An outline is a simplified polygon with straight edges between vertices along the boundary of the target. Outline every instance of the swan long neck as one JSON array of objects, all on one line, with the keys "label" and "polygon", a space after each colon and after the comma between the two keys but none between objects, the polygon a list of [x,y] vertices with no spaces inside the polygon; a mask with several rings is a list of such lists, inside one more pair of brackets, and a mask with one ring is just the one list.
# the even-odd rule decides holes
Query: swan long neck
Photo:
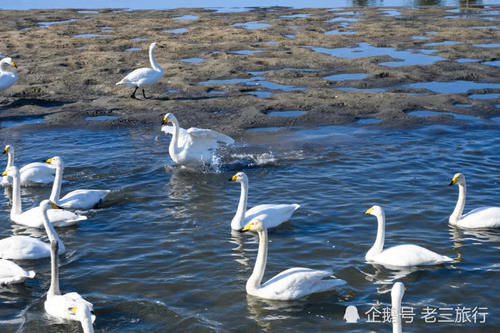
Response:
[{"label": "swan long neck", "polygon": [[244,227],[244,219],[245,213],[247,209],[248,187],[248,182],[245,178],[241,183],[241,190],[240,197],[238,205],[237,210],[231,224],[232,224],[232,229],[237,230],[238,230]]},{"label": "swan long neck", "polygon": [[366,256],[369,257],[379,254],[383,251],[384,244],[385,240],[385,214],[386,213],[382,212],[381,213],[376,215],[378,224],[376,240],[370,250],[368,251]]},{"label": "swan long neck", "polygon": [[59,202],[62,183],[62,178],[64,166],[63,167],[62,163],[56,166],[56,171],[54,180],[50,196],[50,200],[55,203]]},{"label": "swan long neck", "polygon": [[51,296],[60,295],[59,280],[58,247],[58,243],[54,241],[51,241],[51,283],[48,292],[48,296]]},{"label": "swan long neck", "polygon": [[169,118],[172,123],[173,127],[173,132],[172,139],[169,146],[169,152],[170,156],[176,156],[179,148],[178,146],[179,132],[179,125],[178,120],[174,117],[170,116]]},{"label": "swan long neck", "polygon": [[401,299],[398,294],[397,296],[399,297],[396,298],[392,297],[392,304],[391,313],[393,329],[393,333],[402,333],[402,329],[401,308]]},{"label": "swan long neck", "polygon": [[22,212],[21,190],[20,187],[20,175],[17,171],[13,177],[12,191],[13,195],[11,213],[10,212],[11,220],[14,215],[20,215]]},{"label": "swan long neck", "polygon": [[268,249],[268,236],[267,229],[258,231],[259,241],[259,246],[255,264],[253,271],[246,284],[246,290],[256,290],[260,288],[261,284],[265,271],[267,261]]},{"label": "swan long neck", "polygon": [[65,249],[63,243],[59,237],[53,225],[49,220],[47,211],[42,209],[42,213],[43,217],[42,221],[43,221],[44,228],[51,243],[53,240],[57,241],[58,245],[58,253],[63,253]]},{"label": "swan long neck", "polygon": [[154,54],[154,45],[151,45],[149,49],[149,57],[151,65],[153,69],[159,72],[163,72],[163,70],[161,66],[157,63]]},{"label": "swan long neck", "polygon": [[13,147],[11,147],[8,152],[8,157],[6,169],[14,165],[14,152],[12,148]]},{"label": "swan long neck", "polygon": [[466,189],[466,185],[464,180],[463,184],[459,183],[458,185],[459,189],[459,193],[457,202],[454,210],[452,214],[450,215],[449,220],[450,224],[457,224],[458,221],[461,217],[462,216],[465,205]]}]

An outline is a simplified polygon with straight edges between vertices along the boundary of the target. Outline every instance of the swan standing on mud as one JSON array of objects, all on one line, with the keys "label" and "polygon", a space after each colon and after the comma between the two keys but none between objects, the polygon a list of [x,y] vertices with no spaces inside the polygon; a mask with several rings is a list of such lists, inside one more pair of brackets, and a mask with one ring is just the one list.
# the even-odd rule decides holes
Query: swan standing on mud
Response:
[{"label": "swan standing on mud", "polygon": [[123,79],[116,83],[116,85],[124,84],[130,87],[135,89],[130,97],[136,99],[137,99],[136,94],[137,89],[142,88],[142,92],[145,99],[147,98],[145,94],[144,88],[148,87],[154,84],[159,81],[163,74],[163,70],[161,66],[156,62],[154,55],[154,48],[163,48],[163,46],[154,42],[150,44],[149,51],[149,58],[152,68],[141,68],[137,69],[126,75]]}]

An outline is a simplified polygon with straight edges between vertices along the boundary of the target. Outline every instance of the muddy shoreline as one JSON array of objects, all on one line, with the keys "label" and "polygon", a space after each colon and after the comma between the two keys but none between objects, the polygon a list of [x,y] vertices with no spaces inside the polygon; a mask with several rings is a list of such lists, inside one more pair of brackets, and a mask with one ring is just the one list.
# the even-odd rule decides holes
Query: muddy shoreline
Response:
[{"label": "muddy shoreline", "polygon": [[[487,118],[500,115],[498,98],[470,98],[472,94],[500,94],[498,22],[500,6],[454,9],[446,7],[402,8],[289,9],[281,7],[226,13],[203,9],[151,10],[130,11],[117,9],[0,11],[1,55],[13,57],[18,65],[19,82],[0,94],[0,122],[32,116],[43,116],[45,121],[32,127],[85,127],[106,128],[160,125],[162,115],[169,111],[175,114],[184,128],[192,126],[212,128],[237,137],[250,128],[347,124],[363,119],[379,119],[378,126],[410,127],[422,124],[457,121],[448,113],[474,115]],[[133,69],[148,66],[147,48],[153,40],[166,46],[156,51],[156,59],[166,72],[160,82],[146,92],[151,99],[137,100],[129,98],[132,89],[114,84]],[[355,48],[367,44],[371,48],[392,48],[397,52],[414,52],[444,59],[433,63],[401,66],[383,64],[405,60],[382,54],[360,58],[332,56],[326,53],[338,48]],[[420,87],[410,87],[412,83],[433,81],[487,82],[498,85],[466,91],[441,93]],[[326,76],[361,72],[367,77],[351,80],[327,80]],[[268,111],[307,111],[298,117],[270,117]],[[445,113],[426,117],[414,117],[407,114],[416,110],[429,110]],[[255,21],[266,25],[248,28],[238,24]],[[106,120],[92,121],[86,119],[93,116],[110,116]],[[227,82],[209,81],[239,79]]]}]

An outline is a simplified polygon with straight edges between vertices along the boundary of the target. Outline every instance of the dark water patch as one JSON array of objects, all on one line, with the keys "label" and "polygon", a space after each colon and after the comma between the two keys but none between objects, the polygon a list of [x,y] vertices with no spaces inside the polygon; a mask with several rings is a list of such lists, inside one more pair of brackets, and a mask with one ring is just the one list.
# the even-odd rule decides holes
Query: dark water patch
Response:
[{"label": "dark water patch", "polygon": [[356,122],[356,123],[361,124],[377,124],[381,122],[381,120],[372,118],[365,118],[363,119],[358,119]]},{"label": "dark water patch", "polygon": [[365,73],[347,73],[343,74],[336,74],[328,76],[323,77],[323,79],[333,81],[337,81],[356,80],[361,80],[366,78],[369,76]]},{"label": "dark water patch", "polygon": [[482,94],[474,94],[468,95],[469,98],[476,99],[486,100],[489,99],[496,99],[500,98],[500,93],[486,93]]},{"label": "dark water patch", "polygon": [[108,120],[117,119],[118,117],[119,116],[102,115],[100,116],[91,116],[85,117],[85,120],[93,121],[97,121]]},{"label": "dark water patch", "polygon": [[340,31],[335,29],[333,30],[327,31],[323,34],[328,35],[353,35],[358,33],[355,31]]},{"label": "dark water patch", "polygon": [[41,124],[45,122],[45,120],[43,116],[14,116],[10,117],[0,118],[0,128],[13,128],[25,125],[36,124]]},{"label": "dark water patch", "polygon": [[462,58],[454,60],[458,63],[471,63],[478,62],[482,61],[480,59],[466,58]]},{"label": "dark water patch", "polygon": [[199,84],[204,84],[202,85],[209,84],[243,84],[253,86],[260,86],[260,87],[273,90],[290,91],[304,90],[306,88],[303,88],[280,84],[265,80],[265,78],[259,76],[255,76],[251,78],[220,79],[222,80],[211,80],[199,82]]},{"label": "dark water patch", "polygon": [[281,117],[297,117],[306,114],[306,111],[296,110],[292,110],[294,111],[274,111],[266,113],[266,115],[270,116]]},{"label": "dark water patch", "polygon": [[483,43],[479,44],[479,43],[477,44],[472,44],[472,46],[484,48],[500,48],[500,44],[496,43]]}]

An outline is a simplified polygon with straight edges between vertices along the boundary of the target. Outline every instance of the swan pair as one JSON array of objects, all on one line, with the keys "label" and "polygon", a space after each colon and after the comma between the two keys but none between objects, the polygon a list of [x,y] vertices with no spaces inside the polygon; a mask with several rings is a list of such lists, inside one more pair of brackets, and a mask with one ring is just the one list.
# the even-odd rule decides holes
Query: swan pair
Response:
[{"label": "swan pair", "polygon": [[39,239],[22,235],[11,236],[0,240],[0,258],[2,258],[0,262],[0,283],[10,284],[23,282],[27,278],[34,278],[35,272],[31,271],[27,272],[16,264],[6,259],[22,260],[43,258],[50,257],[51,253],[51,249],[50,242],[54,241],[57,242],[61,254],[65,251],[64,245],[58,236],[53,226],[50,222],[48,216],[48,210],[59,209],[59,207],[48,200],[44,200],[40,204],[39,208],[42,215],[42,221],[50,243],[45,243]]},{"label": "swan pair", "polygon": [[[54,180],[55,168],[49,164],[38,162],[33,162],[35,163],[30,163],[24,166],[19,170],[20,174],[20,186],[27,186],[39,184],[51,184]],[[7,154],[8,157],[6,169],[14,165],[14,160],[15,154],[14,147],[10,145],[6,145],[4,148],[3,154]],[[2,176],[2,186],[7,186],[11,184],[8,176]]]},{"label": "swan pair", "polygon": [[[172,160],[177,164],[196,167],[213,164],[217,149],[227,145],[231,145],[235,142],[231,137],[210,129],[192,128],[186,130],[180,127],[177,119],[172,113],[166,113],[162,121],[161,132],[173,135],[169,147],[169,154]],[[172,123],[174,126],[167,126],[168,123]]]},{"label": "swan pair", "polygon": [[324,279],[332,276],[332,272],[325,270],[316,270],[308,268],[296,267],[285,270],[272,278],[263,284],[261,284],[265,272],[268,250],[268,234],[267,229],[262,219],[256,218],[244,226],[240,232],[252,231],[258,233],[259,241],[259,246],[256,261],[253,271],[246,284],[246,290],[248,294],[261,298],[273,300],[294,300],[312,294],[334,289],[335,288],[347,284],[344,280],[332,278],[333,279]]},{"label": "swan pair", "polygon": [[17,68],[17,66],[10,56],[9,57],[3,58],[0,62],[0,91],[6,90],[7,89],[17,82],[18,78],[18,76],[16,72],[12,70],[13,67]]},{"label": "swan pair", "polygon": [[136,99],[136,91],[140,88],[142,88],[142,92],[145,100],[147,98],[145,94],[144,88],[148,87],[154,84],[159,81],[163,74],[163,70],[161,66],[156,62],[154,55],[154,49],[159,48],[164,48],[159,44],[155,42],[150,44],[149,49],[149,58],[152,68],[141,68],[137,69],[126,75],[123,79],[116,83],[116,85],[120,85],[124,84],[130,87],[135,89],[130,97]]}]

